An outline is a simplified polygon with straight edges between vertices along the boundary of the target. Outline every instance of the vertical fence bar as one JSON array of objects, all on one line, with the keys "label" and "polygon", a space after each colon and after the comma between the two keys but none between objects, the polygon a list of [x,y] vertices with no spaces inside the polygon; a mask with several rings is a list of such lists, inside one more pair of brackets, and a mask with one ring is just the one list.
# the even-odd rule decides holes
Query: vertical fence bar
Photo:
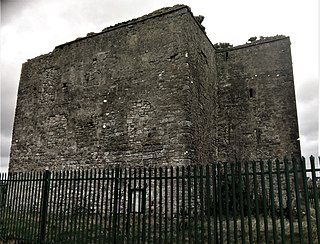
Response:
[{"label": "vertical fence bar", "polygon": [[71,217],[72,219],[72,225],[71,229],[73,229],[73,232],[72,239],[75,243],[77,240],[77,235],[76,233],[78,229],[78,222],[77,222],[79,214],[78,211],[79,211],[79,207],[80,181],[81,181],[80,172],[79,170],[75,170],[74,173],[74,184],[73,205],[73,209]]},{"label": "vertical fence bar", "polygon": [[29,178],[29,182],[27,188],[28,192],[27,209],[27,213],[26,211],[27,216],[26,220],[27,224],[25,228],[25,232],[29,237],[30,235],[30,227],[32,224],[32,210],[31,212],[32,204],[32,198],[33,192],[32,194],[34,181],[34,176],[33,172],[29,172],[28,174]]},{"label": "vertical fence bar", "polygon": [[83,221],[85,228],[85,239],[82,239],[86,242],[90,241],[88,240],[89,236],[90,224],[89,226],[90,220],[90,215],[91,197],[91,193],[92,175],[92,169],[88,169],[90,170],[87,170],[86,184],[85,201],[85,212],[86,210],[85,217],[86,215],[84,223]]},{"label": "vertical fence bar", "polygon": [[148,173],[148,204],[148,243],[151,243],[151,227],[152,229],[151,222],[151,215],[152,199],[152,194],[151,196],[152,190],[152,170],[153,169],[149,168]]},{"label": "vertical fence bar", "polygon": [[65,182],[64,187],[63,198],[64,200],[62,201],[63,205],[62,212],[63,212],[61,224],[62,224],[63,238],[64,241],[70,240],[70,236],[72,235],[69,235],[70,231],[69,228],[68,217],[70,213],[70,207],[68,203],[70,199],[69,195],[71,191],[70,189],[71,183],[70,179],[69,179],[71,176],[71,172],[68,170],[65,175]]},{"label": "vertical fence bar", "polygon": [[299,239],[300,243],[304,244],[303,235],[301,214],[301,210],[300,193],[300,188],[298,180],[297,162],[294,158],[292,161],[293,165],[294,180],[295,192],[297,209],[298,223]]},{"label": "vertical fence bar", "polygon": [[[58,212],[56,217],[58,221],[57,224],[58,222],[58,237],[57,235],[59,241],[63,241],[64,235],[63,230],[64,232],[64,227],[63,222],[64,224],[64,217],[63,219],[64,213],[64,193],[66,186],[65,188],[66,176],[66,171],[62,171],[62,177],[60,181],[59,182],[59,201]],[[61,188],[60,186],[61,184]]]},{"label": "vertical fence bar", "polygon": [[218,243],[219,241],[218,225],[217,208],[217,185],[216,187],[217,181],[216,177],[217,175],[216,168],[216,164],[212,164],[212,191],[213,201],[212,205],[213,209],[213,221],[214,227],[213,231],[214,239],[214,243]]},{"label": "vertical fence bar", "polygon": [[176,239],[176,243],[180,243],[180,232],[179,228],[180,214],[180,196],[179,179],[180,174],[179,171],[179,166],[177,166],[176,169],[176,201],[176,232],[177,236]]},{"label": "vertical fence bar", "polygon": [[226,211],[226,237],[227,243],[229,243],[231,242],[230,237],[230,223],[229,206],[229,201],[231,201],[229,198],[229,189],[228,184],[229,186],[228,175],[228,165],[226,162],[223,167],[224,173],[223,178],[224,176],[224,187],[225,185],[224,191],[225,199],[226,207],[225,205]]},{"label": "vertical fence bar", "polygon": [[[82,198],[81,198],[83,183],[84,180],[82,176],[81,178],[81,175],[83,176],[83,172],[82,170],[82,174],[79,169],[76,174],[77,181],[76,194],[75,210],[74,221],[74,240],[76,243],[79,238],[79,234],[78,234],[77,235],[77,230],[80,230],[81,214],[81,204]],[[80,233],[80,231],[78,231],[78,233]]]},{"label": "vertical fence bar", "polygon": [[127,200],[129,197],[127,195],[128,190],[127,187],[127,169],[124,169],[123,175],[122,180],[123,178],[123,202],[122,219],[122,242],[120,243],[125,243],[126,239],[126,213],[128,204]]},{"label": "vertical fence bar", "polygon": [[182,233],[182,242],[184,242],[186,241],[185,232],[186,227],[187,227],[185,223],[186,223],[186,213],[185,194],[186,187],[185,182],[185,168],[186,167],[182,166],[182,219],[181,223]]},{"label": "vertical fence bar", "polygon": [[29,172],[27,173],[26,182],[26,187],[24,191],[25,197],[24,215],[24,223],[23,227],[24,235],[26,236],[26,240],[28,240],[27,235],[28,237],[28,233],[27,231],[28,227],[30,224],[29,220],[30,212],[30,192],[30,188],[32,180],[31,176],[31,172]]},{"label": "vertical fence bar", "polygon": [[5,173],[0,173],[0,188],[1,186],[0,193],[0,223],[2,226],[2,228],[0,230],[0,238],[4,238],[5,230],[6,227],[5,222],[6,201],[7,200],[8,192],[8,182],[6,176],[8,175]]},{"label": "vertical fence bar", "polygon": [[20,204],[19,205],[19,212],[18,210],[19,216],[19,220],[16,227],[17,231],[17,235],[19,239],[23,240],[26,239],[25,232],[23,229],[24,223],[25,221],[23,213],[25,210],[24,200],[25,198],[25,187],[27,180],[27,176],[26,172],[23,172],[22,175],[20,193],[19,200]]},{"label": "vertical fence bar", "polygon": [[94,227],[92,230],[91,239],[93,239],[93,242],[96,243],[98,239],[97,232],[98,226],[99,202],[100,193],[100,189],[101,188],[97,187],[97,179],[98,181],[98,186],[100,182],[100,168],[97,173],[97,169],[95,167],[93,175],[93,193],[92,202],[92,218],[91,222]]},{"label": "vertical fence bar", "polygon": [[197,173],[198,168],[197,165],[195,165],[193,166],[194,182],[194,231],[195,231],[194,235],[194,239],[195,241],[198,240],[198,228],[197,230],[198,224],[198,208],[197,210],[198,204],[198,195],[197,184],[198,171]]},{"label": "vertical fence bar", "polygon": [[234,230],[234,243],[236,244],[238,243],[237,226],[237,207],[236,194],[235,177],[236,177],[235,170],[235,165],[233,162],[231,165],[231,171],[232,183],[232,187],[233,205],[233,212]]},{"label": "vertical fence bar", "polygon": [[6,204],[8,193],[8,182],[6,176],[8,175],[5,173],[0,173],[0,182],[2,189],[0,189],[0,225],[2,225],[2,227],[0,230],[0,239],[4,239],[5,238],[6,228],[6,222],[5,215],[7,207]]},{"label": "vertical fence bar", "polygon": [[103,218],[104,220],[103,216],[105,216],[106,210],[105,211],[104,206],[105,186],[105,170],[104,168],[101,172],[101,174],[99,176],[99,181],[100,185],[99,190],[101,190],[100,207],[99,225],[99,239],[98,243],[102,243],[103,241],[102,234]]},{"label": "vertical fence bar", "polygon": [[171,193],[170,198],[170,207],[171,205],[170,210],[171,214],[170,225],[170,235],[171,233],[170,238],[172,244],[174,239],[173,230],[174,232],[173,225],[173,215],[174,211],[173,204],[174,195],[173,191],[174,187],[173,180],[174,175],[173,177],[174,170],[172,166],[170,168],[171,173],[170,171],[170,195]]},{"label": "vertical fence bar", "polygon": [[[318,242],[320,242],[320,211],[319,200],[319,196],[318,189],[316,181],[316,174],[315,159],[312,155],[310,158],[311,167],[312,179],[313,186],[314,200],[314,201],[316,216],[317,234],[318,238]],[[320,157],[318,160],[320,161]]]},{"label": "vertical fence bar", "polygon": [[305,159],[303,156],[301,159],[302,176],[303,184],[303,191],[306,193],[304,194],[305,200],[304,198],[306,208],[306,212],[307,228],[308,242],[309,244],[313,242],[312,235],[311,223],[310,208],[309,194],[307,185],[306,168]]},{"label": "vertical fence bar", "polygon": [[200,194],[200,215],[201,231],[200,236],[201,240],[204,240],[204,220],[205,222],[204,215],[204,211],[203,204],[204,206],[203,199],[203,165],[200,165],[199,168],[199,174],[200,180],[199,178],[200,184],[199,188]]},{"label": "vertical fence bar", "polygon": [[[118,190],[119,184],[119,167],[117,166],[115,170],[115,183],[114,196],[114,200],[113,217],[113,224],[112,235],[113,239],[112,243],[117,243],[117,224],[118,206],[118,199],[117,201],[119,194],[119,188]],[[136,175],[136,170],[135,172],[135,177]]]},{"label": "vertical fence bar", "polygon": [[52,214],[53,208],[52,204],[53,200],[52,201],[53,196],[54,182],[53,180],[54,176],[54,172],[51,172],[50,181],[51,182],[50,185],[49,192],[48,205],[47,226],[47,230],[48,230],[46,234],[46,239],[49,243],[51,241],[52,237],[52,219],[53,215]]},{"label": "vertical fence bar", "polygon": [[[121,239],[125,238],[124,237],[123,232],[121,229],[121,214],[124,209],[123,207],[121,210],[122,194],[122,187],[123,181],[122,183],[123,175],[123,169],[121,168],[119,169],[118,186],[118,200],[119,198],[117,210],[118,211],[117,224],[117,235],[116,233],[117,238],[116,239],[117,243],[120,243]],[[125,200],[124,201],[125,203]]]},{"label": "vertical fence bar", "polygon": [[218,193],[218,203],[217,201],[218,206],[219,224],[219,239],[220,243],[223,243],[224,241],[224,234],[223,221],[222,214],[223,210],[222,199],[222,172],[221,165],[219,164],[217,164],[217,175]]},{"label": "vertical fence bar", "polygon": [[157,168],[155,168],[154,171],[154,204],[153,202],[154,210],[154,222],[153,239],[153,243],[157,243],[156,235],[157,231],[156,213],[157,211]]},{"label": "vertical fence bar", "polygon": [[24,172],[23,177],[22,195],[21,200],[21,208],[20,215],[21,217],[19,229],[21,234],[20,233],[21,238],[25,240],[28,239],[26,235],[26,232],[25,228],[27,223],[26,216],[26,210],[28,206],[27,207],[26,201],[27,195],[26,197],[27,191],[28,188],[27,188],[29,180],[29,174],[26,172]]},{"label": "vertical fence bar", "polygon": [[80,224],[82,225],[82,230],[78,232],[82,233],[81,236],[81,240],[80,238],[78,239],[85,243],[85,234],[87,231],[86,227],[87,227],[85,223],[86,223],[86,218],[88,214],[88,212],[86,208],[87,206],[87,194],[88,184],[89,172],[87,169],[83,178],[84,184],[84,188],[82,188],[82,194],[81,200],[83,203],[82,210],[81,208],[83,216]]},{"label": "vertical fence bar", "polygon": [[[41,196],[41,190],[40,190],[42,186],[41,183],[43,179],[41,178],[42,174],[39,172],[37,172],[36,177],[36,189],[35,206],[34,204],[35,209],[36,210],[34,210],[36,214],[34,216],[35,220],[34,223],[35,223],[33,227],[34,231],[34,238],[37,239],[39,238],[39,231],[40,217],[39,219],[41,208],[40,209],[41,200],[40,202]],[[37,225],[36,223],[37,221]]]},{"label": "vertical fence bar", "polygon": [[142,243],[146,243],[146,195],[147,179],[147,172],[146,168],[144,168],[143,175],[143,198],[142,202],[143,214],[143,224],[142,235],[143,233],[142,239]]},{"label": "vertical fence bar", "polygon": [[187,184],[188,190],[188,242],[192,242],[191,237],[192,237],[191,222],[191,168],[189,164],[187,167],[187,174],[188,180]]},{"label": "vertical fence bar", "polygon": [[20,222],[19,214],[20,202],[21,189],[23,174],[24,173],[20,172],[18,174],[17,190],[15,196],[15,209],[14,220],[13,231],[15,238],[20,239],[19,233],[20,234],[19,228],[17,228]]},{"label": "vertical fence bar", "polygon": [[70,196],[69,195],[71,192],[70,187],[71,189],[71,182],[70,178],[71,176],[71,172],[69,171],[67,171],[65,177],[66,177],[65,182],[64,190],[63,213],[62,229],[64,232],[63,231],[63,236],[65,236],[64,241],[70,240],[71,233],[69,229],[69,222],[68,224],[70,212],[71,208],[70,209],[70,204],[68,204],[70,200]]},{"label": "vertical fence bar", "polygon": [[46,220],[47,215],[48,199],[49,193],[50,175],[50,171],[46,170],[43,175],[42,194],[41,209],[41,213],[40,217],[41,219],[40,230],[40,234],[39,239],[40,243],[44,243],[45,242],[45,238]]},{"label": "vertical fence bar", "polygon": [[58,220],[59,222],[59,205],[61,204],[60,195],[60,191],[62,183],[62,172],[60,171],[55,180],[57,185],[55,192],[55,200],[56,198],[55,205],[55,212],[54,216],[55,220],[54,226],[54,235],[53,237],[55,241],[58,241],[59,239],[60,234],[59,231],[59,225],[60,227]]},{"label": "vertical fence bar", "polygon": [[[210,169],[208,163],[205,168],[205,184],[206,188],[205,193],[206,207],[205,207],[207,218],[207,223],[208,239],[208,243],[211,244],[211,213],[210,209],[211,205],[211,198],[210,193],[211,195],[210,186],[210,176],[209,171]],[[184,177],[182,174],[182,179],[184,179]],[[184,240],[183,238],[182,240]],[[184,207],[183,208],[184,210]]]},{"label": "vertical fence bar", "polygon": [[140,244],[140,237],[141,239],[140,235],[141,223],[142,210],[143,212],[142,207],[142,200],[143,200],[142,196],[143,192],[142,194],[141,181],[141,168],[139,168],[138,181],[138,191],[139,189],[138,193],[139,195],[138,204],[138,227],[137,232],[138,236],[137,240],[138,238],[138,243]]},{"label": "vertical fence bar", "polygon": [[276,219],[275,208],[274,197],[275,199],[274,190],[273,172],[271,164],[272,163],[271,160],[268,160],[267,164],[268,164],[269,182],[269,194],[271,206],[272,227],[273,233],[273,239],[274,243],[276,243],[278,242],[277,229]]},{"label": "vertical fence bar", "polygon": [[[100,204],[101,190],[101,171],[99,168],[97,172],[96,168],[94,171],[94,193],[95,193],[93,198],[94,202],[94,207],[93,212],[95,217],[94,220],[94,227],[95,225],[94,232],[94,239],[95,243],[100,240],[100,234],[98,234],[98,226],[102,225],[99,222],[99,218],[98,218],[101,213],[101,209],[99,208]],[[95,197],[96,195],[96,199],[95,201]]]},{"label": "vertical fence bar", "polygon": [[[260,161],[261,182],[262,193],[263,205],[263,212],[264,224],[265,242],[268,243],[269,243],[268,223],[268,215],[267,202],[269,202],[267,197],[266,194],[265,176],[266,177],[264,166],[264,162],[262,161]],[[270,196],[269,197],[270,199]]]},{"label": "vertical fence bar", "polygon": [[[127,184],[126,178],[127,174],[127,169],[120,169],[119,182],[119,210],[118,225],[119,239],[121,236],[121,241],[118,241],[118,243],[124,243],[126,236],[125,226],[126,206],[127,188],[126,184]],[[123,196],[122,193],[122,188],[123,190]],[[122,218],[122,222],[121,224],[121,220]],[[123,202],[122,200],[123,198]]]},{"label": "vertical fence bar", "polygon": [[12,175],[9,173],[8,172],[6,181],[7,193],[5,198],[6,200],[4,207],[4,211],[3,214],[4,218],[3,219],[4,227],[3,234],[4,232],[4,236],[6,239],[9,233],[9,229],[10,221],[9,222],[12,205],[11,202],[13,195],[13,184]]},{"label": "vertical fence bar", "polygon": [[[103,243],[104,243],[110,242],[110,239],[107,239],[107,235],[109,237],[110,230],[107,226],[108,220],[108,210],[109,196],[110,190],[109,186],[110,182],[110,170],[108,167],[105,173],[106,173],[106,188],[104,189],[105,195],[106,193],[105,208],[104,226],[104,239]],[[111,208],[111,204],[109,207]]]},{"label": "vertical fence bar", "polygon": [[11,220],[11,235],[15,238],[19,238],[17,235],[17,231],[15,227],[17,225],[18,217],[19,200],[21,176],[22,173],[17,173],[16,178],[16,185],[14,193],[13,204],[13,215],[12,213],[13,218]]},{"label": "vertical fence bar", "polygon": [[131,184],[132,184],[131,182],[132,172],[131,168],[129,168],[128,173],[129,176],[128,181],[129,181],[128,184],[128,201],[127,216],[126,231],[127,239],[129,242],[130,238],[130,214],[132,206],[131,207],[132,203],[132,199]]},{"label": "vertical fence bar", "polygon": [[[113,231],[112,230],[112,223],[113,213],[112,215],[114,208],[113,210],[114,198],[114,183],[115,179],[114,175],[115,175],[114,169],[111,169],[111,176],[109,176],[110,184],[110,189],[107,190],[108,195],[110,195],[109,208],[108,228],[108,242],[111,243],[112,243],[113,238],[112,235]],[[110,171],[109,172],[110,174]]]},{"label": "vertical fence bar", "polygon": [[237,173],[239,181],[239,185],[240,209],[240,214],[241,222],[240,220],[241,228],[241,236],[242,244],[246,243],[245,242],[245,239],[247,235],[246,234],[244,223],[244,208],[243,191],[243,185],[242,170],[242,166],[241,162],[238,162],[237,165]]},{"label": "vertical fence bar", "polygon": [[259,201],[260,197],[258,193],[258,188],[257,171],[257,163],[258,162],[254,161],[252,163],[253,172],[254,184],[255,205],[256,217],[256,229],[257,243],[261,243],[260,222],[260,214]]},{"label": "vertical fence bar", "polygon": [[280,163],[278,159],[276,161],[276,167],[277,181],[278,189],[279,207],[280,217],[281,233],[281,237],[282,243],[286,243],[285,226],[284,222],[285,216],[284,218],[283,203],[282,187],[282,183],[280,171]]},{"label": "vertical fence bar", "polygon": [[284,162],[285,164],[285,177],[286,185],[287,203],[287,207],[289,216],[290,234],[290,243],[293,244],[294,242],[294,231],[293,220],[292,207],[291,190],[291,185],[289,171],[288,165],[289,163],[287,159],[285,158]]},{"label": "vertical fence bar", "polygon": [[17,219],[17,210],[19,202],[18,201],[19,197],[18,199],[20,181],[20,173],[17,173],[15,176],[16,180],[15,178],[14,184],[15,182],[14,194],[13,194],[14,196],[12,200],[12,212],[10,220],[11,225],[10,228],[10,233],[13,238],[18,238],[16,232],[15,228]]},{"label": "vertical fence bar", "polygon": [[248,219],[248,225],[249,239],[249,243],[253,243],[252,223],[252,210],[251,201],[252,195],[250,187],[249,167],[249,164],[247,160],[245,163],[245,180],[246,184],[245,185],[247,197],[246,199],[248,207],[248,211],[247,215]]},{"label": "vertical fence bar", "polygon": [[[162,189],[163,191],[162,184],[162,169],[160,166],[159,171],[159,243],[162,243]],[[173,199],[170,200],[173,201]]]},{"label": "vertical fence bar", "polygon": [[[136,208],[136,191],[135,193],[136,189],[136,168],[134,168],[134,171],[133,186],[134,184],[133,188],[134,192],[133,190],[133,200],[132,211],[131,211],[133,216],[132,225],[132,243],[135,243],[135,224]],[[132,193],[131,194],[132,196]]]},{"label": "vertical fence bar", "polygon": [[3,220],[4,228],[3,230],[4,236],[6,239],[9,234],[10,226],[10,220],[12,205],[13,192],[14,186],[13,175],[9,173],[7,174],[6,185],[6,192],[5,203],[3,213]]},{"label": "vertical fence bar", "polygon": [[165,218],[165,225],[164,230],[165,228],[164,235],[164,243],[168,243],[168,230],[167,232],[168,228],[168,169],[169,168],[165,167],[165,175],[164,179],[165,189],[164,188],[165,192],[165,204],[164,209],[165,207],[165,214],[164,212]]}]

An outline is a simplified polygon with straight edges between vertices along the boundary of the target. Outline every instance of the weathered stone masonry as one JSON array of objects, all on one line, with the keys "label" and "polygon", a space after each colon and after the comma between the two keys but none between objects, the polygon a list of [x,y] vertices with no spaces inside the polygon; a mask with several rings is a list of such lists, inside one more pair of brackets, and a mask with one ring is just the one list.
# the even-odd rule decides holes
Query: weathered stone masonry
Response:
[{"label": "weathered stone masonry", "polygon": [[[289,38],[281,38],[227,50],[215,50],[200,24],[187,6],[179,5],[171,8],[162,9],[145,16],[107,28],[100,32],[56,47],[52,52],[33,59],[23,64],[19,87],[11,151],[10,171],[22,171],[50,169],[105,167],[110,165],[135,166],[184,165],[194,163],[206,163],[219,160],[290,155],[300,153],[299,144],[295,142],[298,134]],[[226,51],[230,58],[225,62]]]},{"label": "weathered stone masonry", "polygon": [[291,56],[290,47],[290,41],[288,37],[281,36],[277,37],[264,39],[252,43],[224,50],[217,51],[217,65],[219,85],[218,87],[219,107],[218,126],[219,154],[218,158],[221,160],[266,159],[285,156],[292,157],[300,157],[300,151],[298,126],[295,97]]}]

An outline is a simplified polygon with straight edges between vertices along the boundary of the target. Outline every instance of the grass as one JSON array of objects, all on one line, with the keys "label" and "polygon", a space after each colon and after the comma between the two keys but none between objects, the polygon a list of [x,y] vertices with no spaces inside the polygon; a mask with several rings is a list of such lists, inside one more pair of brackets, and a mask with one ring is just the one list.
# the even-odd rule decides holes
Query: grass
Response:
[{"label": "grass", "polygon": [[[301,228],[301,232],[299,232],[299,224],[297,218],[294,218],[291,225],[288,219],[277,218],[274,222],[269,215],[265,220],[262,214],[258,216],[259,220],[254,216],[236,219],[222,217],[222,219],[204,216],[195,216],[188,218],[169,218],[165,219],[164,216],[150,216],[138,214],[118,214],[116,218],[99,214],[93,214],[87,217],[82,214],[71,215],[63,214],[59,215],[53,214],[48,216],[46,230],[46,243],[110,243],[113,239],[115,233],[116,243],[130,243],[134,242],[147,243],[152,242],[165,243],[166,241],[176,243],[207,243],[211,240],[212,243],[233,243],[237,242],[250,243],[250,241],[254,243],[273,243],[276,241],[281,242],[283,236],[288,243],[292,237],[293,243],[300,243],[300,239],[308,244],[308,224],[306,216],[302,217]],[[40,219],[39,213],[33,212],[29,213],[19,213],[14,215],[4,214],[0,221],[0,243],[9,243],[9,240],[14,240],[20,243],[35,243],[39,235]],[[312,208],[309,226],[311,230],[310,237],[312,242],[317,243],[318,239],[317,232],[317,228],[315,212]],[[113,223],[117,224],[113,229]]]}]

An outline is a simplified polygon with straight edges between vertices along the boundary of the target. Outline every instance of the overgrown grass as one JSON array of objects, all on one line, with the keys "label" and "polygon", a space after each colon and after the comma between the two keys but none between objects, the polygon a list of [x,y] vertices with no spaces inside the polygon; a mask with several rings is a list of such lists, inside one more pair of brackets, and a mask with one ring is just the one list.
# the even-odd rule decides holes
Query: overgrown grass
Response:
[{"label": "overgrown grass", "polygon": [[[76,214],[72,215],[64,214],[57,215],[53,214],[47,216],[47,222],[45,234],[46,238],[46,243],[110,243],[116,241],[116,243],[131,243],[135,242],[146,243],[163,243],[168,242],[181,243],[228,243],[242,242],[249,243],[267,243],[281,242],[284,237],[288,243],[292,238],[293,243],[309,242],[308,237],[314,243],[318,243],[317,228],[320,228],[316,223],[315,212],[312,208],[309,227],[306,216],[303,216],[300,226],[301,233],[299,230],[298,218],[294,218],[291,224],[288,218],[283,219],[277,218],[274,222],[270,216],[265,219],[263,215],[240,218],[234,220],[232,216],[228,219],[223,216],[215,219],[211,216],[179,216],[179,218],[164,218],[164,214],[161,216],[151,216],[139,214],[118,214],[116,215],[92,214],[88,216],[81,214]],[[22,213],[11,215],[7,212],[0,221],[0,243],[5,243],[12,239],[20,243],[37,243],[40,231],[40,214],[35,212],[31,213]],[[311,232],[308,236],[308,226]]]}]

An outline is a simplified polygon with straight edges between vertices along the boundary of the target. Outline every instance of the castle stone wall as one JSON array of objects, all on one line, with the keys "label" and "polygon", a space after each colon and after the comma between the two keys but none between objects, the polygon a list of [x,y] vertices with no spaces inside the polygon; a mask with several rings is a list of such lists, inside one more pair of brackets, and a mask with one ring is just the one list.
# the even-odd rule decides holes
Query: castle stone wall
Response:
[{"label": "castle stone wall", "polygon": [[272,40],[260,41],[245,45],[217,52],[217,61],[219,81],[218,90],[219,107],[218,112],[218,119],[219,159],[232,161],[237,160],[252,159],[268,159],[277,157],[292,156],[300,156],[300,151],[298,127],[291,55],[289,38],[285,37],[276,37]]},{"label": "castle stone wall", "polygon": [[[214,51],[210,43],[187,7],[178,6],[124,24],[113,28],[107,28],[104,32],[59,46],[53,52],[28,61],[23,65],[20,83],[11,151],[10,171],[51,170],[103,167],[115,165],[128,166],[186,165],[197,159],[204,159],[211,150],[211,145],[204,147],[206,137],[205,132],[209,126],[207,113],[213,114],[209,109],[212,105],[211,98],[215,76]],[[207,66],[196,67],[203,64]]]},{"label": "castle stone wall", "polygon": [[289,38],[283,37],[256,41],[250,44],[222,50],[215,50],[200,22],[202,18],[195,18],[187,6],[179,5],[162,9],[136,19],[109,27],[98,33],[91,33],[87,36],[56,47],[52,52],[35,58],[23,64],[20,81],[11,150],[9,171],[55,170],[89,168],[102,168],[118,165],[122,167],[169,166],[209,163],[219,161],[230,161],[248,159],[264,159],[287,156],[300,156],[298,128]]}]

